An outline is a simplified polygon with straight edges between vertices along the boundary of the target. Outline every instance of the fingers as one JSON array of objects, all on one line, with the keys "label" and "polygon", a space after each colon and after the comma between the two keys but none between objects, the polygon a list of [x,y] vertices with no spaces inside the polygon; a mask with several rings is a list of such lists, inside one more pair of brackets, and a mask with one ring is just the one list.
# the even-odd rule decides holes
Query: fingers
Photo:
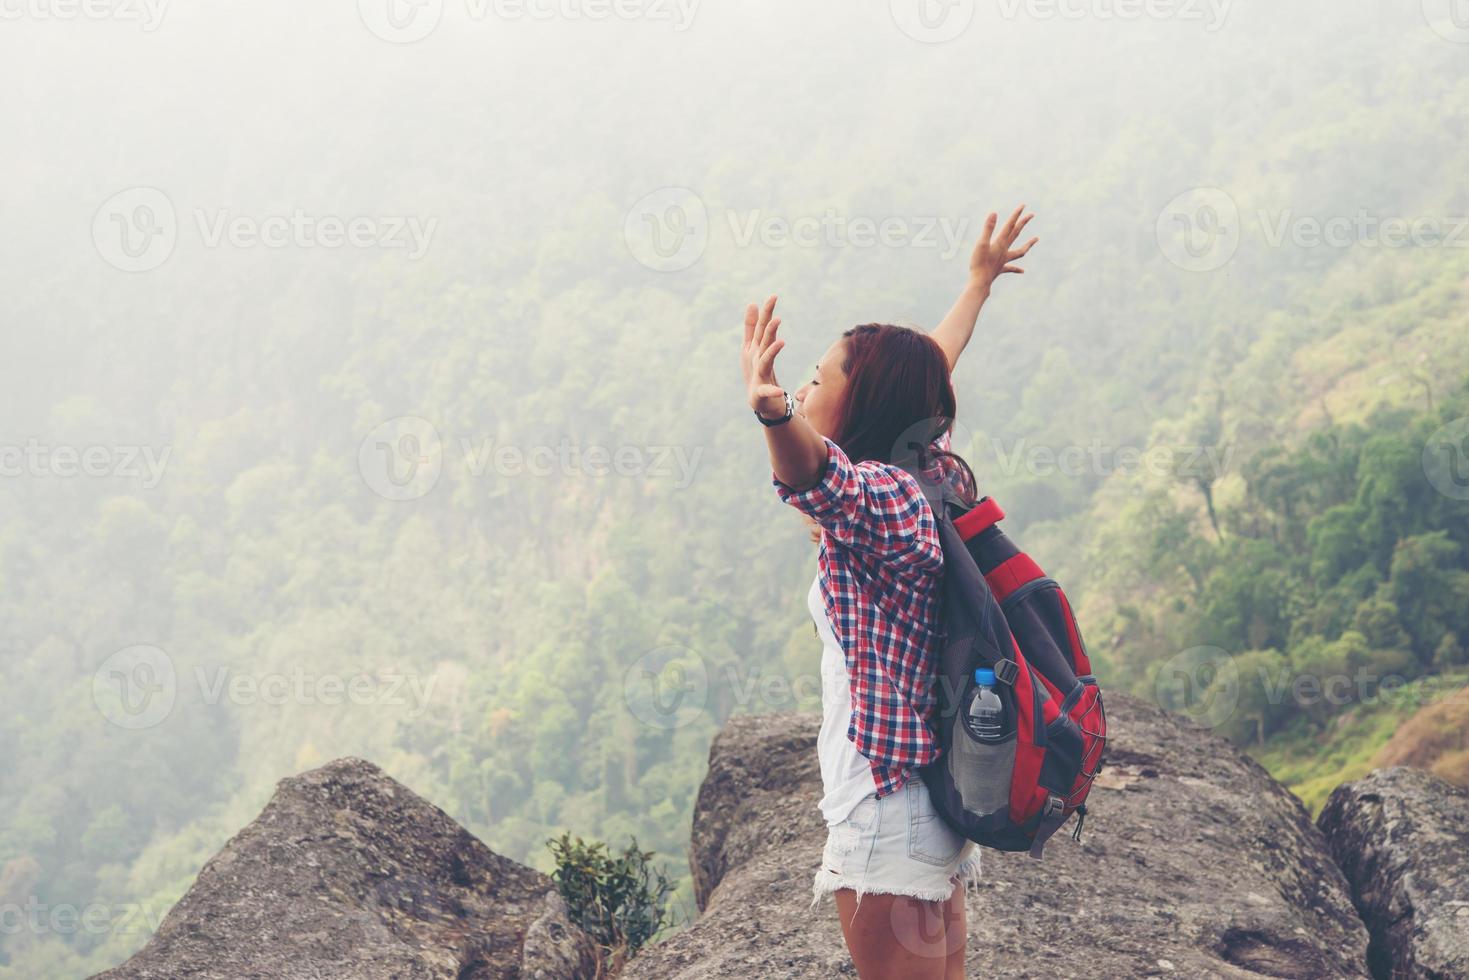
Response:
[{"label": "fingers", "polygon": [[1024,217],[1015,227],[1007,243],[1007,247],[1013,244],[1019,237],[1028,223],[1035,217],[1033,213]]},{"label": "fingers", "polygon": [[1000,233],[1000,237],[1004,242],[1007,248],[1014,240],[1016,223],[1020,218],[1024,211],[1025,205],[1021,204],[1009,218]]},{"label": "fingers", "polygon": [[1032,237],[1024,246],[1018,249],[1008,252],[1006,256],[1006,261],[1011,262],[1024,257],[1038,241],[1038,237]]},{"label": "fingers", "polygon": [[777,301],[777,297],[773,295],[765,302],[761,310],[758,325],[759,330],[763,331],[768,324],[772,315]]},{"label": "fingers", "polygon": [[994,231],[998,220],[998,214],[991,212],[987,218],[984,226],[982,235],[980,239],[981,243],[987,243],[992,240]]},{"label": "fingers", "polygon": [[1014,274],[1024,274],[1024,269],[1017,266],[1007,265],[1001,270],[1001,274],[1013,273]]},{"label": "fingers", "polygon": [[779,340],[770,345],[761,356],[759,362],[760,376],[774,384],[774,363],[776,358],[785,345],[784,340]]},{"label": "fingers", "polygon": [[771,384],[775,384],[774,362],[777,356],[783,348],[785,344],[784,340],[775,340],[762,352],[757,361],[757,377]]},{"label": "fingers", "polygon": [[767,335],[777,297],[771,296],[760,309],[753,345],[756,354],[767,346],[769,342]]},{"label": "fingers", "polygon": [[743,336],[743,348],[748,354],[752,352],[758,353],[770,342],[766,337],[777,300],[773,294],[762,307],[752,303],[748,305],[745,314]]},{"label": "fingers", "polygon": [[774,317],[768,323],[763,336],[760,348],[762,352],[769,348],[777,342],[777,333],[782,321],[779,317]]}]

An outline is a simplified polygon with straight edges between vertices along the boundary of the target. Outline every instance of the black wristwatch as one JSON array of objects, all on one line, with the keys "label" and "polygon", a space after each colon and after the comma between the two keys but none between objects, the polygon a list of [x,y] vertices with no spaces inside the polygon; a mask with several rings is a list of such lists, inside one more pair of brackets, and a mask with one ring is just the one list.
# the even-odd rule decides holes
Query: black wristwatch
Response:
[{"label": "black wristwatch", "polygon": [[772,427],[781,425],[790,421],[794,414],[795,403],[789,391],[783,393],[785,401],[785,412],[782,417],[775,419],[768,419],[763,416],[756,409],[754,413],[757,419],[766,427]]}]

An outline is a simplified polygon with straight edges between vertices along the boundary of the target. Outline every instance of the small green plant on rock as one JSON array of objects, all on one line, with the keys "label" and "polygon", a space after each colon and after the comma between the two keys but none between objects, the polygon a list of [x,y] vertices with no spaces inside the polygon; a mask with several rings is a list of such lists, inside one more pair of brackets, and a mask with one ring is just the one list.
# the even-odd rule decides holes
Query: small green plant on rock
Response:
[{"label": "small green plant on rock", "polygon": [[557,864],[552,876],[574,922],[587,931],[603,948],[606,959],[617,965],[648,944],[669,921],[668,898],[673,888],[666,876],[649,863],[655,852],[638,850],[635,837],[621,854],[613,854],[605,842],[588,842],[565,833],[546,842]]}]

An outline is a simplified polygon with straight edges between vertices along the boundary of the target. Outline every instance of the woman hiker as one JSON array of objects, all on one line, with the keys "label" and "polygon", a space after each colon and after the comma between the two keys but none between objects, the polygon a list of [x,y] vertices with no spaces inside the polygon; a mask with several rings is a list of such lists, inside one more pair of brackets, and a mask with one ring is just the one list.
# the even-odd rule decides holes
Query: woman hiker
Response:
[{"label": "woman hiker", "polygon": [[812,378],[791,395],[776,379],[775,361],[783,346],[775,297],[745,312],[742,363],[750,406],[764,427],[776,491],[820,528],[818,572],[807,601],[822,643],[823,711],[818,748],[828,838],[814,883],[814,903],[833,894],[847,946],[862,980],[963,980],[966,943],[965,884],[979,878],[976,848],[938,818],[918,770],[937,754],[929,719],[933,710],[932,686],[943,625],[939,617],[943,562],[935,518],[920,481],[945,481],[971,503],[978,495],[969,465],[949,451],[949,431],[957,409],[950,375],[998,276],[1024,271],[1016,265],[1037,241],[1015,244],[1032,217],[1021,206],[996,233],[997,215],[990,215],[970,260],[968,283],[946,318],[930,335],[900,326],[869,324],[848,329],[821,355]]}]

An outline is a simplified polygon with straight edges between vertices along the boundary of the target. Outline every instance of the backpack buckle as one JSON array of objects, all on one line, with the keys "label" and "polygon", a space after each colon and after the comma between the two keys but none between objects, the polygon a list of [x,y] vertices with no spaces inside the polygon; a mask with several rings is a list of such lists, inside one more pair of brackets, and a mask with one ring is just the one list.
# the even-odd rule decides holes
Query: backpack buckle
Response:
[{"label": "backpack buckle", "polygon": [[1039,822],[1030,852],[1030,857],[1037,860],[1042,860],[1044,847],[1048,840],[1056,833],[1069,817],[1063,799],[1051,793],[1039,815]]},{"label": "backpack buckle", "polygon": [[993,667],[997,679],[1003,683],[1013,686],[1018,674],[1018,665],[1015,661],[1008,659],[1003,659],[996,662]]}]

